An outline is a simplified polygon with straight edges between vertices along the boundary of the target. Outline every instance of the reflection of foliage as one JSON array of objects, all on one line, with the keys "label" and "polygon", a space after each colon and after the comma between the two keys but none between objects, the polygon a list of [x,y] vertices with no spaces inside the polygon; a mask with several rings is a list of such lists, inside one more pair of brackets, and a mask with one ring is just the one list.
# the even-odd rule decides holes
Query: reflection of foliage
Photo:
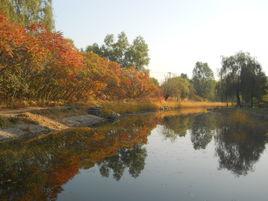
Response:
[{"label": "reflection of foliage", "polygon": [[229,170],[238,175],[245,175],[254,168],[253,166],[258,160],[265,147],[265,142],[262,136],[247,133],[247,131],[239,131],[242,133],[238,133],[235,129],[228,127],[230,128],[224,128],[219,130],[217,138],[217,146],[216,151],[219,158],[220,168],[225,168]]},{"label": "reflection of foliage", "polygon": [[125,169],[126,168],[130,169],[129,170],[130,175],[134,177],[134,178],[138,177],[142,170],[144,169],[145,165],[145,159],[147,155],[146,150],[144,147],[143,149],[141,145],[135,145],[134,148],[130,149],[123,148],[119,150],[117,155],[110,157],[107,158],[99,164],[100,168],[100,172],[102,176],[107,177],[109,176],[111,169],[113,172],[113,176],[116,180],[120,180],[122,176]]},{"label": "reflection of foliage", "polygon": [[267,124],[256,120],[245,113],[240,111],[226,110],[228,111],[205,113],[197,115],[172,115],[163,117],[164,128],[163,135],[172,141],[176,140],[178,136],[185,136],[187,129],[190,129],[191,139],[194,149],[205,149],[214,136],[216,144],[216,153],[219,158],[219,168],[229,170],[237,175],[245,175],[252,170],[254,165],[258,160],[261,154],[265,148],[266,138],[264,134],[267,132]]},{"label": "reflection of foliage", "polygon": [[208,143],[212,140],[213,130],[215,127],[214,115],[210,114],[203,114],[196,116],[193,120],[191,131],[191,140],[195,149],[205,149]]},{"label": "reflection of foliage", "polygon": [[166,135],[167,138],[175,140],[177,136],[185,134],[186,130],[191,129],[191,139],[195,149],[205,148],[212,138],[212,133],[215,132],[216,152],[219,159],[220,168],[224,168],[231,171],[237,175],[245,175],[251,170],[265,148],[266,139],[263,134],[267,133],[267,124],[261,124],[252,120],[246,115],[235,112],[236,113],[209,113],[198,115],[170,115],[160,116],[163,114],[149,115],[131,116],[113,124],[108,124],[96,129],[85,128],[70,130],[32,139],[24,138],[0,143],[0,200],[10,200],[14,201],[31,200],[45,201],[46,200],[57,200],[57,195],[62,189],[62,185],[78,173],[81,168],[88,169],[99,163],[99,170],[101,175],[107,177],[112,174],[113,178],[119,180],[122,176],[126,169],[133,178],[138,177],[141,173],[145,166],[145,161],[147,154],[143,144],[147,143],[147,136],[157,123],[163,123],[166,128],[173,131],[174,135]]},{"label": "reflection of foliage", "polygon": [[172,140],[170,141],[175,141],[178,136],[185,136],[187,131],[190,127],[192,122],[191,121],[192,117],[188,115],[184,115],[180,116],[178,115],[174,115],[176,116],[168,116],[164,117],[163,121],[164,125],[163,136],[164,134],[165,138]]},{"label": "reflection of foliage", "polygon": [[[23,200],[56,200],[58,193],[62,190],[61,186],[78,173],[80,168],[90,168],[101,161],[110,157],[119,157],[123,164],[123,168],[120,172],[120,163],[115,163],[111,166],[117,171],[119,177],[123,172],[125,167],[128,167],[129,172],[132,176],[137,177],[143,169],[146,155],[146,150],[140,146],[147,142],[147,137],[151,129],[155,127],[156,123],[156,118],[140,117],[129,117],[122,121],[112,125],[110,124],[97,129],[93,129],[85,128],[70,130],[32,139],[24,138],[7,142],[0,143],[0,200],[10,200],[14,201]],[[102,169],[100,174],[105,175],[105,169]]]},{"label": "reflection of foliage", "polygon": [[261,154],[265,148],[266,139],[264,135],[267,130],[248,116],[242,113],[233,112],[235,113],[225,114],[225,118],[223,118],[219,121],[216,139],[216,152],[219,158],[219,164],[220,168],[224,168],[229,170],[238,175],[246,175],[248,172],[253,170],[253,166],[259,159]]}]

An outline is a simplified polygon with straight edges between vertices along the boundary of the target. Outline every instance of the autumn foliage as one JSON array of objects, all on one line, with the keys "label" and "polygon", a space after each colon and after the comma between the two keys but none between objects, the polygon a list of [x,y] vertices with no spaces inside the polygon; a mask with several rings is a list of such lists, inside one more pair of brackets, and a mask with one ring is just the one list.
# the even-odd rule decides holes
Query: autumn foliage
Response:
[{"label": "autumn foliage", "polygon": [[0,98],[2,102],[9,102],[17,100],[50,101],[63,101],[65,102],[86,101],[90,99],[96,99],[115,100],[132,98],[143,98],[157,95],[159,89],[150,78],[148,72],[138,71],[134,68],[123,68],[120,64],[110,61],[91,52],[81,52],[73,45],[72,41],[63,37],[62,33],[58,32],[52,32],[40,24],[34,24],[28,27],[24,27],[8,20],[4,15],[0,15]]}]

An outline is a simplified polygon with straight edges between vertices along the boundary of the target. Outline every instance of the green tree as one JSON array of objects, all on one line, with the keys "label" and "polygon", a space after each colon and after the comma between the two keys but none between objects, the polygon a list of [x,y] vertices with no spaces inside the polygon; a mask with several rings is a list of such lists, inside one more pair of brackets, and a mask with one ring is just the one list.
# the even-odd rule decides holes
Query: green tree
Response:
[{"label": "green tree", "polygon": [[193,76],[192,83],[193,81],[193,86],[198,96],[209,99],[213,99],[214,95],[214,93],[215,85],[213,72],[209,67],[207,63],[197,62],[194,69],[193,70]]},{"label": "green tree", "polygon": [[52,7],[52,0],[24,0],[26,1],[18,0],[1,0],[0,8],[0,12],[6,15],[9,19],[13,21],[21,24],[25,26],[27,26],[33,23],[41,23],[47,26],[50,30],[54,28],[53,10]]},{"label": "green tree", "polygon": [[190,83],[186,79],[179,77],[173,77],[171,78],[167,78],[163,84],[161,86],[165,100],[166,100],[170,97],[175,97],[178,99],[182,99],[187,98],[190,92]]},{"label": "green tree", "polygon": [[182,73],[181,73],[180,77],[181,77],[188,80],[189,79],[187,75],[188,74]]},{"label": "green tree", "polygon": [[121,32],[118,36],[116,42],[113,34],[109,34],[105,37],[104,42],[104,44],[100,46],[96,43],[93,44],[87,47],[86,50],[88,52],[92,51],[93,52],[110,60],[110,61],[114,61],[119,63],[124,67],[129,67],[134,66],[139,70],[144,70],[144,67],[148,65],[150,60],[148,53],[149,49],[148,50],[148,46],[145,41],[141,36],[137,37],[132,43],[131,45],[129,42],[127,36],[124,32]]},{"label": "green tree", "polygon": [[254,58],[248,53],[239,52],[236,55],[228,57],[222,57],[222,67],[220,71],[221,82],[224,87],[222,87],[223,92],[227,96],[236,98],[237,106],[241,106],[242,101],[253,106],[254,102],[254,99],[261,100],[261,98],[265,93],[266,81],[266,77],[259,62]]},{"label": "green tree", "polygon": [[145,41],[141,36],[139,36],[134,40],[132,44],[126,52],[126,62],[125,66],[134,66],[139,70],[143,70],[145,66],[147,66],[149,63],[150,59],[148,53],[149,49],[148,46]]}]

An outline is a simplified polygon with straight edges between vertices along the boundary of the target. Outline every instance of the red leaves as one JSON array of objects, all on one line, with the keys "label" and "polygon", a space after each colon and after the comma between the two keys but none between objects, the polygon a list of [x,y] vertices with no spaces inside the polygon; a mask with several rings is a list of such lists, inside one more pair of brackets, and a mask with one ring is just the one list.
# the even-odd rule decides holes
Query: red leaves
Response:
[{"label": "red leaves", "polygon": [[103,83],[103,89],[95,88],[95,94],[98,94],[98,96],[105,95],[106,98],[113,99],[140,98],[148,97],[154,94],[159,89],[151,80],[148,73],[139,71],[134,68],[122,68],[118,63],[109,61],[108,60],[97,55],[93,53],[87,53],[85,56],[86,60],[86,64],[89,70],[92,77],[92,83],[98,81]]},{"label": "red leaves", "polygon": [[[25,90],[25,96],[30,97],[35,96],[36,99],[63,100],[73,101],[82,100],[86,100],[93,96],[97,98],[107,99],[145,98],[152,95],[158,89],[151,80],[147,72],[138,71],[134,68],[122,68],[120,64],[112,62],[93,53],[83,53],[77,50],[72,41],[63,37],[62,33],[49,31],[46,27],[40,24],[34,24],[26,28],[12,22],[2,15],[0,15],[0,72],[3,69],[10,69],[10,74],[14,75],[17,72],[23,72],[18,74],[19,80],[24,80],[28,88]],[[14,89],[8,89],[8,94],[14,94],[12,90],[18,90],[14,84]],[[23,97],[24,95],[17,94],[18,97]],[[18,83],[22,86],[26,85]]]},{"label": "red leaves", "polygon": [[30,29],[32,33],[33,34],[34,34],[39,41],[41,45],[49,51],[49,53],[50,65],[58,67],[67,68],[72,71],[75,68],[81,68],[84,66],[83,63],[83,57],[81,53],[77,50],[71,42],[71,41],[64,38],[61,32],[51,32],[45,27],[41,25],[37,24],[33,25]]}]

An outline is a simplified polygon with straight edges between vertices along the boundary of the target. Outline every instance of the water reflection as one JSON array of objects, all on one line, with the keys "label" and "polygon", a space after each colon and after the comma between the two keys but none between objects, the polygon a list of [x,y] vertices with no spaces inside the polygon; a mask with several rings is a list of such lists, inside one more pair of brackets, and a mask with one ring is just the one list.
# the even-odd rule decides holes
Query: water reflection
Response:
[{"label": "water reflection", "polygon": [[168,139],[172,141],[173,143],[179,137],[184,137],[186,134],[188,129],[191,128],[192,123],[192,119],[190,115],[181,115],[179,116],[176,115],[172,116],[167,116],[163,118],[164,129],[162,134],[164,135],[165,139]]},{"label": "water reflection", "polygon": [[216,123],[215,119],[216,115],[214,114],[200,114],[202,115],[197,115],[193,120],[191,127],[191,139],[194,149],[198,150],[199,149],[205,149],[207,145],[211,142],[216,125]]},{"label": "water reflection", "polygon": [[186,135],[190,135],[190,139],[194,150],[206,149],[209,143],[214,141],[215,145],[215,152],[218,159],[219,169],[226,169],[235,175],[245,175],[254,168],[254,164],[258,161],[261,155],[264,150],[267,139],[265,135],[268,125],[256,122],[248,116],[238,112],[231,112],[219,113],[215,112],[203,113],[189,110],[186,112],[161,113],[127,117],[114,124],[108,124],[96,129],[89,129],[85,128],[77,129],[32,139],[26,138],[0,143],[0,200],[10,200],[14,201],[33,200],[56,200],[59,193],[63,190],[61,186],[78,174],[81,169],[89,169],[97,166],[100,176],[114,179],[118,182],[126,172],[133,178],[139,177],[146,166],[146,159],[148,155],[146,148],[148,137],[153,129],[158,125],[162,125],[164,129],[158,134],[174,143],[180,138],[184,139]]},{"label": "water reflection", "polygon": [[163,134],[164,136],[172,141],[176,140],[178,136],[185,136],[188,129],[190,131],[191,139],[194,149],[206,149],[206,147],[212,140],[214,136],[216,146],[215,150],[219,160],[219,169],[226,169],[231,171],[236,175],[246,175],[248,172],[253,170],[253,167],[260,157],[261,153],[264,151],[267,140],[266,131],[267,133],[267,124],[264,126],[265,122],[260,122],[256,121],[247,115],[236,111],[237,112],[213,113],[203,113],[195,116],[191,115],[165,117],[163,122],[165,127]]},{"label": "water reflection", "polygon": [[241,175],[246,175],[248,172],[253,170],[253,167],[260,157],[261,153],[264,151],[267,140],[265,133],[265,129],[261,123],[252,120],[244,114],[235,112],[222,117],[221,121],[218,121],[217,129],[216,142],[216,152],[219,158],[219,167],[222,169],[226,169],[231,171],[238,176]]},{"label": "water reflection", "polygon": [[114,156],[106,158],[105,160],[98,164],[100,168],[99,170],[101,175],[105,177],[109,177],[111,171],[112,173],[113,171],[113,178],[117,180],[120,180],[123,174],[125,169],[127,168],[130,175],[135,178],[139,176],[145,166],[145,159],[147,155],[146,149],[139,144],[138,145],[134,145],[134,147],[130,149],[123,148]]},{"label": "water reflection", "polygon": [[79,173],[79,169],[88,169],[99,163],[101,175],[108,176],[110,169],[113,170],[115,179],[120,179],[125,168],[129,168],[129,173],[135,177],[139,175],[145,164],[146,150],[138,144],[147,144],[147,136],[156,125],[157,121],[155,117],[141,116],[143,117],[131,117],[116,124],[112,125],[106,125],[98,129],[90,129],[84,128],[66,131],[32,139],[26,138],[3,143],[0,144],[0,200],[16,201],[31,200],[56,200],[58,193],[62,191],[62,186],[74,176]]}]

